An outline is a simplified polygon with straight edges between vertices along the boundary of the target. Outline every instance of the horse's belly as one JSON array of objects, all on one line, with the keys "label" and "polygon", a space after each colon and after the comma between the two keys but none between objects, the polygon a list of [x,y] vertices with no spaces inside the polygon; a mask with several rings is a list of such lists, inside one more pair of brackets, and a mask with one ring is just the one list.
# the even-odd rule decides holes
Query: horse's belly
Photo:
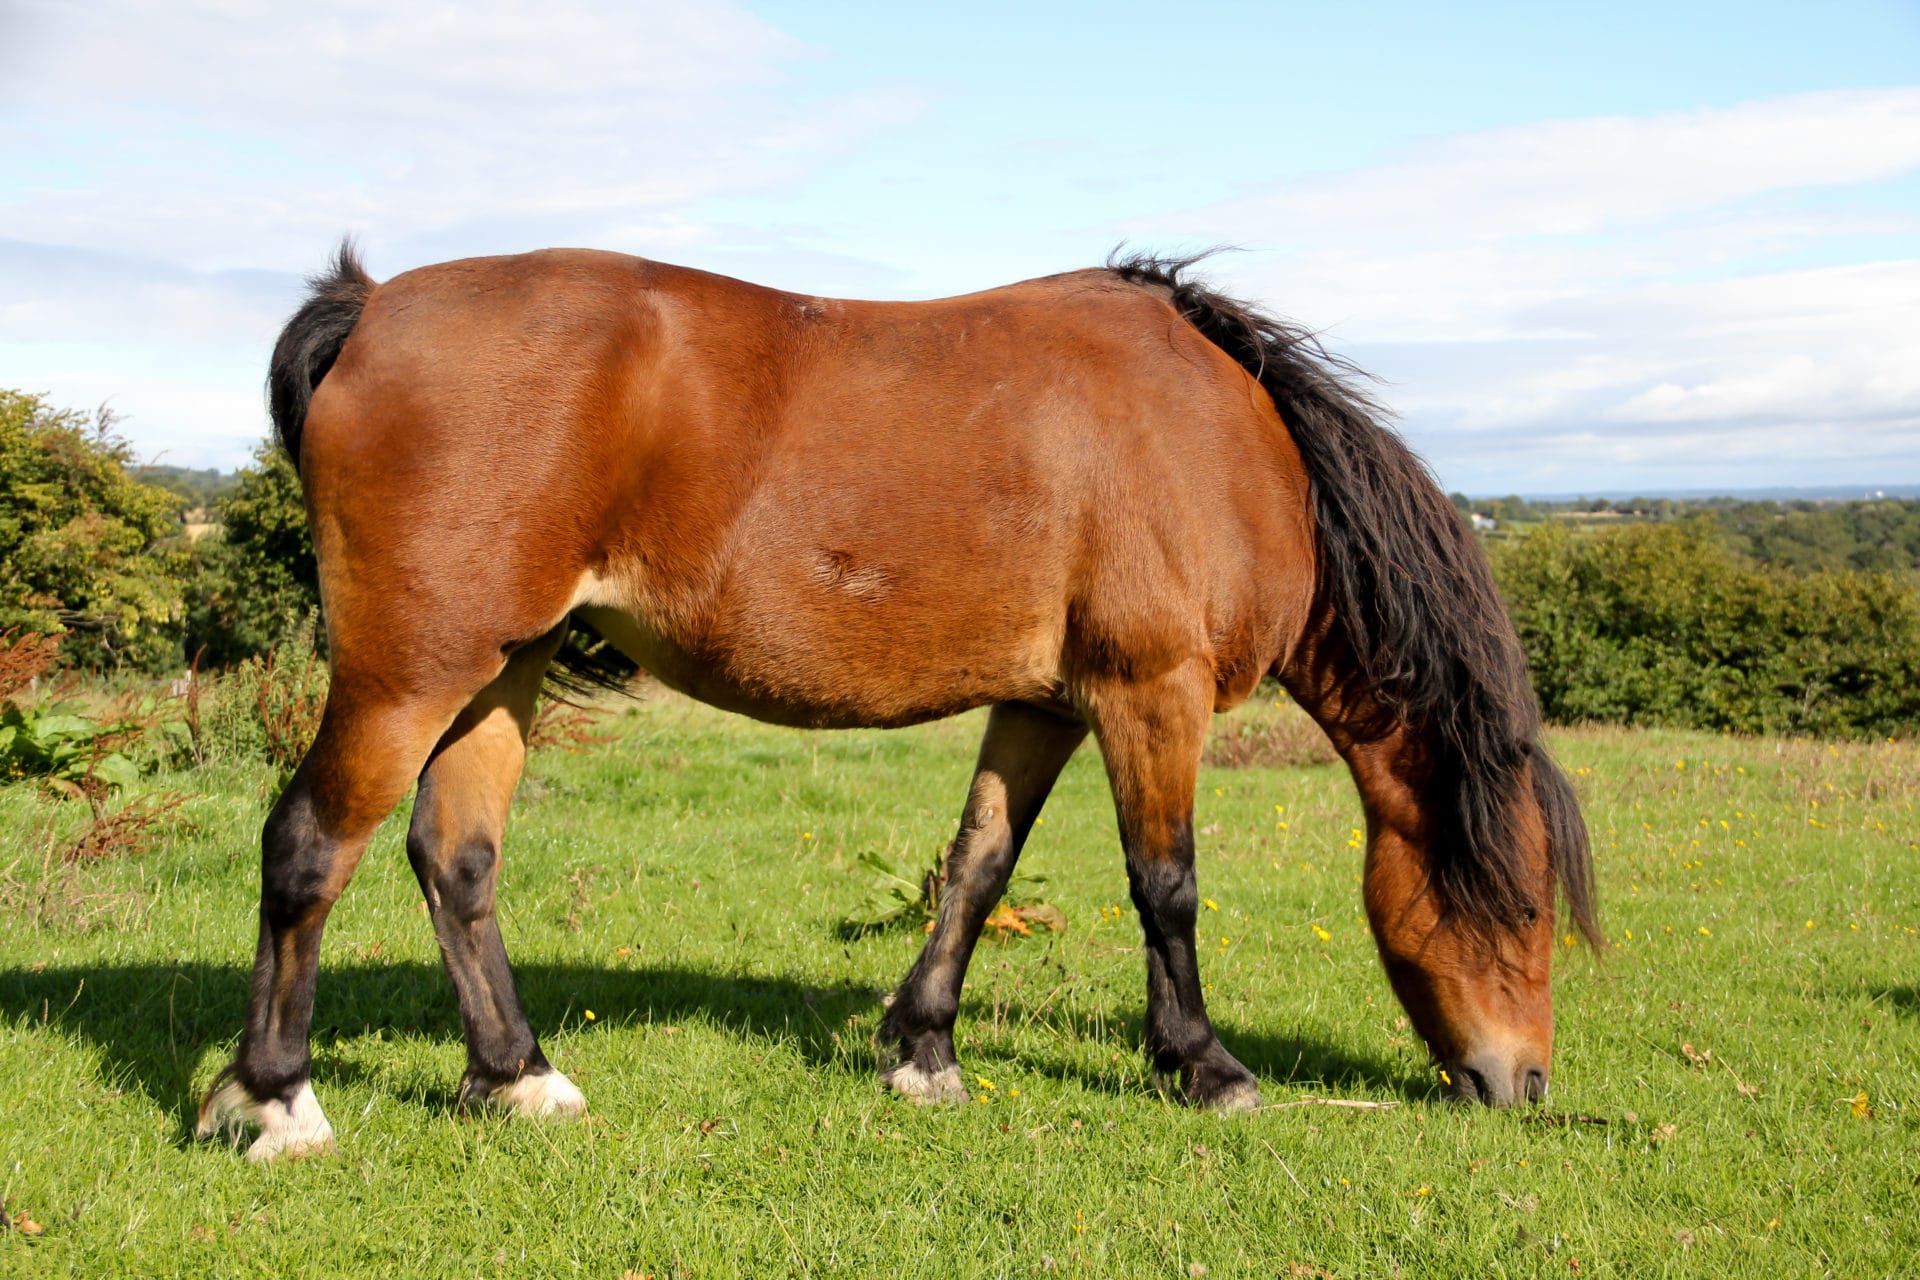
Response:
[{"label": "horse's belly", "polygon": [[996,646],[958,642],[961,637],[920,635],[912,623],[882,614],[835,619],[781,618],[760,627],[728,628],[694,642],[669,636],[638,613],[610,606],[578,609],[583,620],[664,685],[711,705],[768,722],[808,727],[900,726],[943,717],[1002,700],[1063,705],[1064,694],[1057,676],[1059,645],[1047,635],[1000,634]]}]

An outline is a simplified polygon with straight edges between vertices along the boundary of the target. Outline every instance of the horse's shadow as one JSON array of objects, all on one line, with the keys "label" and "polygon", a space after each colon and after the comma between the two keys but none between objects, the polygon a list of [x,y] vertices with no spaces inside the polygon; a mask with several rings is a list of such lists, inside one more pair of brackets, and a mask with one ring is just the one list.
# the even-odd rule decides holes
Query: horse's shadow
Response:
[{"label": "horse's shadow", "polygon": [[[248,973],[241,965],[185,961],[0,968],[0,1016],[18,1025],[48,1024],[93,1043],[102,1057],[101,1074],[110,1088],[136,1089],[187,1129],[211,1069],[204,1057],[227,1046],[243,1020]],[[872,1060],[848,1049],[847,1027],[870,1024],[880,1002],[870,986],[817,984],[777,975],[733,974],[673,966],[614,966],[535,962],[515,965],[521,992],[538,1028],[550,1027],[567,1012],[624,1010],[649,1023],[703,1019],[753,1038],[781,1041],[822,1069],[871,1072]],[[420,1036],[456,1045],[463,1035],[449,984],[440,966],[411,961],[365,960],[323,968],[315,1005],[315,1079],[337,1083],[361,1078],[361,1068],[326,1051],[328,1040],[361,1035]],[[1309,1038],[1243,1033],[1222,1025],[1222,1040],[1263,1080],[1322,1088],[1385,1089],[1412,1100],[1432,1091],[1394,1064]],[[1108,1093],[1120,1090],[1117,1082],[1064,1054],[1025,1064],[1036,1072]],[[452,1105],[455,1081],[423,1088],[412,1101],[435,1107]],[[985,1012],[967,1001],[963,1022]]]},{"label": "horse's shadow", "polygon": [[1904,1017],[1920,1019],[1920,985],[1896,985],[1874,992],[1876,998],[1884,996],[1898,1013]]}]

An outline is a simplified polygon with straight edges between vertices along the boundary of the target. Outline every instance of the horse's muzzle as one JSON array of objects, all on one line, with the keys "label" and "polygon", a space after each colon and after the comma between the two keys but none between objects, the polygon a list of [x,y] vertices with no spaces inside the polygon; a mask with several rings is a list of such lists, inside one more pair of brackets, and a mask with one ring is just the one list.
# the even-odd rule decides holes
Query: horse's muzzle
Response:
[{"label": "horse's muzzle", "polygon": [[1475,1102],[1494,1107],[1506,1107],[1521,1103],[1538,1103],[1545,1099],[1548,1089],[1548,1071],[1544,1065],[1523,1059],[1515,1060],[1492,1055],[1478,1055],[1474,1059],[1446,1064],[1447,1096],[1454,1101]]}]

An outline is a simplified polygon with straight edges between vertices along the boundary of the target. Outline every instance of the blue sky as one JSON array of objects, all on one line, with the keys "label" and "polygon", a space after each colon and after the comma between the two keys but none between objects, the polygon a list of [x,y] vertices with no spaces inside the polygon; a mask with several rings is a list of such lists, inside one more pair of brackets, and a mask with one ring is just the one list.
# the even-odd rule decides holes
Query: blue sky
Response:
[{"label": "blue sky", "polygon": [[418,4],[0,0],[0,382],[82,405],[111,401],[143,454],[183,464],[233,466],[265,430],[259,384],[275,331],[335,238],[353,230],[380,276],[443,258],[571,243],[621,249],[815,292],[911,299],[1097,262],[1117,240],[1155,249],[1236,244],[1210,267],[1218,281],[1309,324],[1385,379],[1384,395],[1447,486],[1477,493],[1920,482],[1920,5],[1904,3],[1593,5],[1270,4],[909,6],[869,4]]}]

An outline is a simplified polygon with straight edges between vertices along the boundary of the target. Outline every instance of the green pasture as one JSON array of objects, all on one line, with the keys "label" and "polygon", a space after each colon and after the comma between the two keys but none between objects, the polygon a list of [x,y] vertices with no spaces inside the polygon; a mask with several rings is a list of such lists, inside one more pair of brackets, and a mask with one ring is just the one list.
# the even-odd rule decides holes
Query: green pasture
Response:
[{"label": "green pasture", "polygon": [[0,1190],[14,1227],[0,1231],[0,1276],[935,1276],[1893,1276],[1920,1268],[1920,758],[1914,744],[1841,745],[1617,729],[1556,732],[1595,832],[1607,949],[1560,948],[1558,1046],[1549,1106],[1502,1115],[1447,1105],[1378,968],[1358,907],[1358,807],[1342,768],[1206,770],[1199,797],[1204,975],[1224,1042],[1258,1073],[1269,1105],[1336,1097],[1392,1107],[1280,1106],[1234,1118],[1192,1113],[1157,1096],[1141,1075],[1142,962],[1098,755],[1088,747],[1066,773],[1025,856],[1068,928],[981,946],[958,1028],[971,1105],[920,1111],[876,1089],[870,1034],[921,938],[905,930],[845,939],[837,925],[869,892],[864,850],[924,865],[952,832],[982,717],[905,731],[807,734],[763,727],[660,696],[606,721],[603,746],[537,754],[519,794],[500,900],[529,1011],[552,1059],[586,1091],[593,1114],[574,1124],[465,1118],[450,1109],[463,1058],[455,1009],[393,820],[382,831],[328,930],[316,1021],[314,1084],[340,1138],[337,1156],[261,1169],[225,1145],[190,1142],[193,1105],[235,1045],[254,940],[258,827],[271,797],[265,768],[227,766],[163,775],[151,785],[186,793],[163,843],[138,857],[64,866],[45,857],[83,823],[85,807],[24,782],[0,788]]}]

